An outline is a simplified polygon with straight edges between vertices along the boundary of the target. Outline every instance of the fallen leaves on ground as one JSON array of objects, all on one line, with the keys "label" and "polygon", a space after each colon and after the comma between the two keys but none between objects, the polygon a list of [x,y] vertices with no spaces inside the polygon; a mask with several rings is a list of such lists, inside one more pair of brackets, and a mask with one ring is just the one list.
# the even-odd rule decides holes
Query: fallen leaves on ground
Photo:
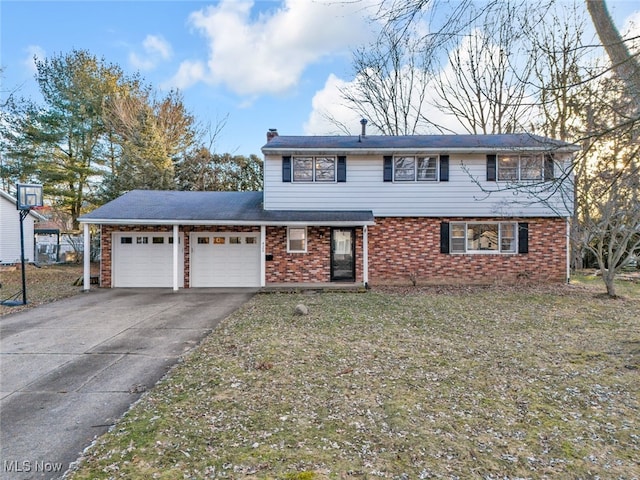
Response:
[{"label": "fallen leaves on ground", "polygon": [[[82,265],[74,264],[44,265],[39,267],[29,264],[25,272],[27,291],[27,306],[8,307],[0,305],[0,316],[20,311],[32,307],[71,296],[80,292],[81,287],[72,285],[83,274]],[[22,273],[20,267],[5,267],[0,268],[0,301],[14,296],[22,301]]]},{"label": "fallen leaves on ground", "polygon": [[[592,289],[565,286],[550,288],[461,288],[383,289],[365,293],[259,294],[228,319],[136,404],[124,418],[87,453],[73,479],[282,478],[294,479],[357,478],[481,478],[485,479],[594,478],[634,479],[640,477],[639,385],[640,351],[640,298],[613,300],[594,296]],[[293,316],[296,304],[308,305],[308,316]]]}]

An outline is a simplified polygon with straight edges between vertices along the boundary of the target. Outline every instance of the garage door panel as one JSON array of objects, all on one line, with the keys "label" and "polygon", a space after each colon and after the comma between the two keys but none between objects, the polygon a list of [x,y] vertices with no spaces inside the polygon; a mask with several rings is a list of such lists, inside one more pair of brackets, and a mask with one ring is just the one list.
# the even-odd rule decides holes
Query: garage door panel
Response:
[{"label": "garage door panel", "polygon": [[222,233],[201,232],[193,233],[190,240],[191,250],[191,287],[253,287],[260,286],[260,236],[258,232],[248,233],[226,232]]},{"label": "garage door panel", "polygon": [[[172,233],[144,232],[123,232],[113,234],[113,275],[115,287],[173,287],[173,252]],[[184,273],[184,264],[183,241],[180,241],[178,274],[179,286],[183,286]]]}]

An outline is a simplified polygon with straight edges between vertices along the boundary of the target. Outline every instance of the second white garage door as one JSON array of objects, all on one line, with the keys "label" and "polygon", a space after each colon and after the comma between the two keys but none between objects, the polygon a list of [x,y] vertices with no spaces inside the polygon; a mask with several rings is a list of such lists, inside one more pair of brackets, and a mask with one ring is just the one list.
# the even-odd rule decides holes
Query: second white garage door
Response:
[{"label": "second white garage door", "polygon": [[197,232],[190,234],[190,287],[259,287],[261,283],[260,274],[260,236],[259,232],[245,233],[235,232],[231,233]]}]

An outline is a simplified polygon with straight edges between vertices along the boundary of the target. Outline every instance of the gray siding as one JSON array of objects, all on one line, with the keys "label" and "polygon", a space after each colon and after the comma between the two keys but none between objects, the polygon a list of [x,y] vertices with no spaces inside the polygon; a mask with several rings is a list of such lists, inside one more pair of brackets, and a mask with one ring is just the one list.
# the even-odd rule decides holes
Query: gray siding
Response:
[{"label": "gray siding", "polygon": [[[383,156],[353,155],[347,157],[347,181],[343,183],[303,183],[282,181],[282,157],[273,155],[265,158],[264,208],[268,210],[372,210],[375,216],[415,216],[438,217],[442,216],[481,217],[508,216],[536,217],[543,216],[569,216],[572,209],[570,181],[565,181],[560,189],[550,183],[529,183],[526,189],[507,188],[506,182],[486,182],[486,155],[457,155],[451,154],[448,182],[383,182]],[[569,165],[561,165],[556,157],[556,177]],[[566,154],[560,161],[570,163],[570,155]],[[533,196],[530,191],[537,191]]]}]

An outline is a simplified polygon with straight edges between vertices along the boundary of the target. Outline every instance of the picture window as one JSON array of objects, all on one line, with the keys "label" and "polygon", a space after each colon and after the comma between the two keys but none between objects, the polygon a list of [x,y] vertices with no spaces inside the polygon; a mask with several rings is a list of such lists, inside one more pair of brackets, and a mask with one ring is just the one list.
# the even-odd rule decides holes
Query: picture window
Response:
[{"label": "picture window", "polygon": [[452,253],[515,253],[517,248],[516,243],[516,233],[517,231],[515,223],[493,223],[470,222],[468,223],[452,223],[450,230],[450,249]]}]

